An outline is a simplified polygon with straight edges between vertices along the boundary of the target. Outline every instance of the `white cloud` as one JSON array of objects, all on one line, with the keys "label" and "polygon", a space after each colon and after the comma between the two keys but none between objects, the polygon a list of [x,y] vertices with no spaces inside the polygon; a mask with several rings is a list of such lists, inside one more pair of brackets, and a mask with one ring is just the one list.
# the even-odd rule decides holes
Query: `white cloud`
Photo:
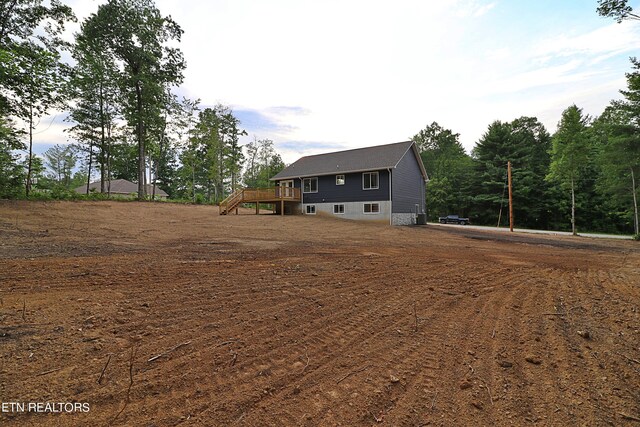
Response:
[{"label": "white cloud", "polygon": [[[380,0],[321,1],[307,0],[219,0],[180,2],[173,0],[156,0],[162,14],[169,14],[186,30],[180,46],[188,63],[182,92],[206,105],[221,103],[263,115],[271,123],[256,137],[273,139],[282,149],[286,161],[330,147],[357,147],[405,140],[434,120],[458,133],[468,150],[493,120],[510,120],[521,115],[537,115],[548,127],[554,127],[562,110],[572,102],[584,103],[592,114],[603,108],[624,84],[625,55],[640,49],[640,27],[631,23],[618,24],[596,18],[595,11],[576,6],[576,11],[595,19],[588,24],[559,26],[570,18],[557,16],[553,28],[529,25],[542,19],[528,11],[529,3],[470,0],[450,0],[434,2],[419,0],[384,1]],[[75,0],[70,3],[81,19],[97,9],[98,1]],[[296,107],[280,110],[278,106]]]},{"label": "white cloud", "polygon": [[618,54],[635,50],[640,49],[640,30],[636,24],[632,22],[626,21],[620,24],[612,23],[607,25],[586,33],[578,34],[564,33],[541,40],[534,48],[534,55],[539,56],[553,55],[558,56],[589,55],[604,55]]},{"label": "white cloud", "polygon": [[497,2],[487,2],[479,0],[459,0],[454,2],[455,4],[455,13],[458,17],[462,18],[466,18],[470,17],[479,18],[487,13],[496,6]]}]

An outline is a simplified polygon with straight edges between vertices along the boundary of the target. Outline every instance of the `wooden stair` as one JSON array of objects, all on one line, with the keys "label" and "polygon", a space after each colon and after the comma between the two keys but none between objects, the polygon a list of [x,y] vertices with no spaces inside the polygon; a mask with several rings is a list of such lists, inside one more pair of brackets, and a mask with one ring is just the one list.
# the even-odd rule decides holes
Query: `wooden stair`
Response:
[{"label": "wooden stair", "polygon": [[230,195],[219,204],[219,215],[227,215],[234,210],[236,210],[241,203],[256,203],[256,213],[259,213],[259,203],[281,203],[281,212],[284,212],[284,202],[301,202],[301,193],[299,188],[285,187],[273,187],[271,188],[246,188],[237,190]]},{"label": "wooden stair", "polygon": [[219,205],[219,215],[228,215],[230,211],[237,208],[244,200],[244,189],[239,189],[234,192],[222,201]]}]

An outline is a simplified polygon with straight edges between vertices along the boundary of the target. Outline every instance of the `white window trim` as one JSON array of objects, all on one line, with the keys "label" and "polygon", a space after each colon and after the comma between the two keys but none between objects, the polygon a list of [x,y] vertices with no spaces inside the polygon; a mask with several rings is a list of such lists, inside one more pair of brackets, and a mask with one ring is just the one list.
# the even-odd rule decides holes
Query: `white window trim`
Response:
[{"label": "white window trim", "polygon": [[[306,194],[318,193],[319,181],[318,177],[309,177],[307,178],[303,178],[302,185],[302,191],[305,195]],[[314,191],[305,191],[305,186],[304,184],[307,179],[311,180],[314,179],[316,180],[316,190]]]},{"label": "white window trim", "polygon": [[[379,183],[380,185],[379,176],[379,172],[377,171],[373,172],[363,172],[362,175],[362,189],[366,191],[371,190],[375,190],[379,189]],[[377,176],[377,186],[375,187],[365,188],[365,175],[371,175],[374,174]]]},{"label": "white window trim", "polygon": [[[338,174],[340,175],[336,175],[336,185],[345,185],[346,179],[345,175],[343,174]],[[338,183],[338,177],[342,177],[342,183]]]},{"label": "white window trim", "polygon": [[[343,204],[334,204],[333,207],[333,214],[338,215],[344,215],[345,213],[345,205]],[[336,212],[336,207],[338,206],[342,206],[342,212]]]},{"label": "white window trim", "polygon": [[[372,202],[368,203],[364,203],[363,206],[363,214],[368,215],[376,215],[381,213],[380,207],[380,203],[378,202]],[[371,212],[366,212],[365,207],[365,205],[371,205]],[[372,206],[374,205],[378,205],[378,210],[377,212],[373,212],[373,210]]]},{"label": "white window trim", "polygon": [[[308,204],[306,205],[305,206],[305,214],[308,215],[316,215],[317,209],[315,204]],[[308,210],[309,207],[313,207],[313,212],[310,213]]]}]

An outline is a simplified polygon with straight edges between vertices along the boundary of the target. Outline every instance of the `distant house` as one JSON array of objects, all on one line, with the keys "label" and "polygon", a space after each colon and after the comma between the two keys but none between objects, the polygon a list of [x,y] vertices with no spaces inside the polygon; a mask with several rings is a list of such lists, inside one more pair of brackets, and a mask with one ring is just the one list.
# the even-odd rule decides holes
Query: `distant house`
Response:
[{"label": "distant house", "polygon": [[415,143],[410,141],[303,157],[298,160],[270,179],[280,188],[293,188],[292,194],[300,194],[299,202],[276,204],[276,211],[284,208],[286,213],[300,213],[310,215],[324,214],[348,219],[371,220],[397,225],[411,224],[416,222],[416,215],[425,213],[425,187],[428,177]]},{"label": "distant house", "polygon": [[[110,180],[110,191],[109,188],[109,182],[105,182],[105,193],[107,192],[116,197],[133,198],[137,197],[138,188],[137,184],[124,179]],[[99,181],[89,183],[89,193],[93,192],[100,193],[101,186]],[[167,199],[168,194],[156,186],[155,195],[157,199]],[[73,191],[80,194],[87,194],[87,185],[82,186],[78,187]],[[153,185],[149,184],[146,187],[147,195],[153,195]]]}]

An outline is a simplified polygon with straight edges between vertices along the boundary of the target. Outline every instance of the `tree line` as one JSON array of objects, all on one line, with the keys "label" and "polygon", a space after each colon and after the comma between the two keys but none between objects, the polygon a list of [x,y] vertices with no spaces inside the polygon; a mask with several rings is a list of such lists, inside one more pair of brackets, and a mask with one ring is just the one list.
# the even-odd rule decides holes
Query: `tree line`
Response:
[{"label": "tree line", "polygon": [[473,223],[498,226],[508,225],[507,172],[507,161],[512,163],[514,217],[517,227],[554,230],[583,230],[638,234],[638,177],[640,173],[640,62],[632,58],[633,71],[627,74],[628,89],[620,91],[625,99],[612,102],[599,117],[587,116],[577,105],[570,105],[562,114],[556,131],[552,136],[535,117],[521,117],[509,122],[496,121],[490,124],[469,155],[465,151],[459,140],[459,135],[435,122],[412,137],[418,146],[430,179],[427,185],[427,203],[430,220],[451,213],[470,217]]},{"label": "tree line", "polygon": [[[110,181],[121,178],[138,183],[138,199],[154,198],[157,187],[165,191],[173,198],[217,202],[241,185],[256,187],[269,186],[269,178],[285,167],[271,140],[257,138],[242,148],[238,139],[245,134],[229,106],[220,105],[202,108],[198,100],[177,97],[176,90],[182,82],[186,64],[178,45],[184,30],[171,17],[162,15],[152,0],[109,0],[82,22],[71,43],[61,38],[67,24],[76,20],[72,9],[57,0],[10,0],[0,5],[0,198],[29,197],[34,190],[63,195],[81,184],[88,189],[92,175],[98,174],[102,193],[110,194]],[[624,99],[612,102],[599,117],[589,117],[575,104],[564,110],[554,136],[534,117],[520,117],[510,122],[494,121],[467,155],[456,132],[433,123],[414,135],[430,178],[426,195],[431,219],[451,212],[467,216],[478,224],[499,225],[506,223],[506,165],[509,160],[513,164],[514,210],[518,226],[545,229],[578,229],[638,233],[638,178],[640,171],[640,62],[632,57],[632,71],[627,74],[627,88],[621,91]],[[33,154],[33,144],[44,124],[40,121],[52,110],[68,111],[69,133],[77,144],[51,147],[42,158]],[[625,0],[598,0],[598,14],[621,21],[639,19]]]},{"label": "tree line", "polygon": [[[109,194],[111,180],[122,178],[138,183],[138,199],[154,198],[156,188],[161,188],[173,198],[218,202],[242,183],[245,154],[238,140],[245,132],[229,107],[223,105],[201,108],[199,100],[179,99],[175,92],[183,80],[186,63],[178,46],[184,30],[169,16],[163,16],[152,0],[109,0],[82,22],[73,42],[67,42],[61,36],[67,23],[77,21],[72,9],[57,0],[14,0],[2,2],[0,13],[0,198],[30,196],[34,190],[60,195],[82,185],[88,190],[92,176],[99,175],[101,193]],[[68,111],[69,135],[78,143],[50,148],[41,159],[33,153],[33,145],[41,119],[54,110]],[[271,140],[255,140],[246,147],[252,163],[244,174],[252,183],[268,186],[265,176],[277,173],[284,165]]]},{"label": "tree line", "polygon": [[[552,136],[536,117],[520,117],[510,122],[496,121],[490,124],[469,155],[465,151],[456,132],[443,128],[435,121],[412,137],[420,149],[422,158],[430,178],[427,188],[428,215],[432,221],[441,215],[458,214],[470,218],[476,224],[500,226],[508,224],[507,175],[507,161],[513,165],[513,200],[515,223],[519,227],[552,230],[570,230],[577,234],[577,229],[617,233],[633,233],[640,237],[638,206],[638,178],[640,174],[640,61],[631,57],[632,70],[626,74],[627,88],[620,91],[624,99],[612,101],[598,117],[589,117],[576,105],[569,106],[562,114],[556,131]],[[617,22],[639,19],[625,0],[599,0],[597,12],[603,16],[615,18]]]}]

